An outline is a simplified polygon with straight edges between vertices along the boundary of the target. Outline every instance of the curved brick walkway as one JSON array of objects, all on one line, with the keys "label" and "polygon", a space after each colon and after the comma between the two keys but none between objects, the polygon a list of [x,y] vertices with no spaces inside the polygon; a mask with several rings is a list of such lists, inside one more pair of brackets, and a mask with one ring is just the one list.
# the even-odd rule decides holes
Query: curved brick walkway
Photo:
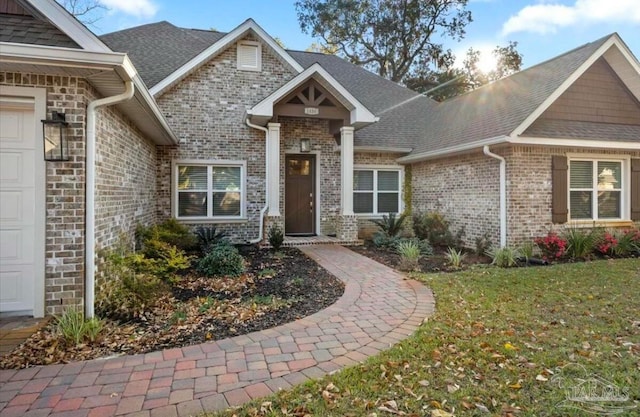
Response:
[{"label": "curved brick walkway", "polygon": [[0,370],[0,414],[4,417],[63,416],[67,417],[124,415],[149,417],[194,415],[204,410],[212,411],[241,404],[251,399],[264,396],[361,361],[410,335],[434,309],[434,300],[429,289],[374,261],[339,246],[314,246],[301,249],[346,284],[345,293],[334,305],[309,317],[271,329],[209,343],[132,356],[24,369],[25,370]]}]

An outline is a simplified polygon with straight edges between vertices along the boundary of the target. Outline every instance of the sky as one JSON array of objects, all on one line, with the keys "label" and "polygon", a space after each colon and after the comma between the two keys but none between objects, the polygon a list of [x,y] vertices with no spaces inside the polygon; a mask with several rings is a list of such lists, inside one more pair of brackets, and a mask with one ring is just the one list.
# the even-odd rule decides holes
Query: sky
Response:
[{"label": "sky", "polygon": [[[468,25],[465,38],[460,43],[443,38],[445,46],[461,57],[469,47],[483,51],[492,49],[498,45],[505,45],[510,41],[518,41],[518,50],[523,56],[523,68],[531,66],[614,32],[618,32],[636,57],[640,57],[640,0],[469,0],[468,9],[472,12],[473,22]],[[300,31],[293,0],[97,0],[109,9],[100,20],[90,27],[98,35],[131,27],[165,20],[177,26],[189,28],[210,29],[228,32],[248,18],[252,18],[272,36],[280,39],[288,49],[305,50],[316,40]]]}]

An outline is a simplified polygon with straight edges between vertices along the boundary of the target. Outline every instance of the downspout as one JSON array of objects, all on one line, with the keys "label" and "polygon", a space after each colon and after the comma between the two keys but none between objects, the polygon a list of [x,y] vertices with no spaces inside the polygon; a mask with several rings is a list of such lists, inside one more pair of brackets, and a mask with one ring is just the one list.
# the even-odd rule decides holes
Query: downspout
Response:
[{"label": "downspout", "polygon": [[133,97],[135,90],[133,81],[125,81],[125,91],[121,94],[92,101],[88,104],[87,111],[86,168],[86,202],[85,253],[85,317],[90,318],[94,317],[95,289],[95,185],[96,130],[96,111],[102,107],[108,106],[129,100]]},{"label": "downspout", "polygon": [[269,165],[268,154],[268,148],[267,150],[268,143],[269,133],[268,129],[262,126],[256,125],[250,122],[248,115],[245,119],[246,124],[250,127],[265,132],[265,203],[264,207],[260,210],[259,231],[258,236],[254,239],[249,240],[249,243],[254,244],[261,242],[263,238],[264,220],[265,215],[268,208],[268,169]]},{"label": "downspout", "polygon": [[483,146],[483,152],[485,155],[500,161],[499,181],[500,181],[499,187],[500,197],[500,208],[499,212],[500,220],[500,247],[503,248],[507,245],[507,226],[506,203],[506,160],[501,156],[491,152],[488,145]]}]

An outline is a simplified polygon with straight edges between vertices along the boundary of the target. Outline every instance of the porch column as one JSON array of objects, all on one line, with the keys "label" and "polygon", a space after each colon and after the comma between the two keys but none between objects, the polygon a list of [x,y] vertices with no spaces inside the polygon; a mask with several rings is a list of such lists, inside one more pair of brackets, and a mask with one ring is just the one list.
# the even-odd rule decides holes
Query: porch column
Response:
[{"label": "porch column", "polygon": [[350,216],[354,215],[353,208],[353,183],[354,151],[354,128],[350,126],[340,128],[341,138],[341,215],[346,216]]},{"label": "porch column", "polygon": [[268,217],[280,216],[280,123],[268,123],[268,137],[266,145],[267,147],[267,164],[266,176],[268,200],[267,199],[268,211]]}]

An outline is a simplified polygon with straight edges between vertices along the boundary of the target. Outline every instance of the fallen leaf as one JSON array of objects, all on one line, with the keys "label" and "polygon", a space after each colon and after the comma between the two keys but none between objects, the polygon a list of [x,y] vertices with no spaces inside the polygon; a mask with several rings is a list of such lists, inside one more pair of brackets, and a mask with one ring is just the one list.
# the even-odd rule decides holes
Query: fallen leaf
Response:
[{"label": "fallen leaf", "polygon": [[431,410],[431,417],[455,417],[454,415],[450,413],[440,409],[435,409],[437,410]]},{"label": "fallen leaf", "polygon": [[536,377],[536,380],[539,381],[545,382],[549,379],[540,374],[539,373]]}]

